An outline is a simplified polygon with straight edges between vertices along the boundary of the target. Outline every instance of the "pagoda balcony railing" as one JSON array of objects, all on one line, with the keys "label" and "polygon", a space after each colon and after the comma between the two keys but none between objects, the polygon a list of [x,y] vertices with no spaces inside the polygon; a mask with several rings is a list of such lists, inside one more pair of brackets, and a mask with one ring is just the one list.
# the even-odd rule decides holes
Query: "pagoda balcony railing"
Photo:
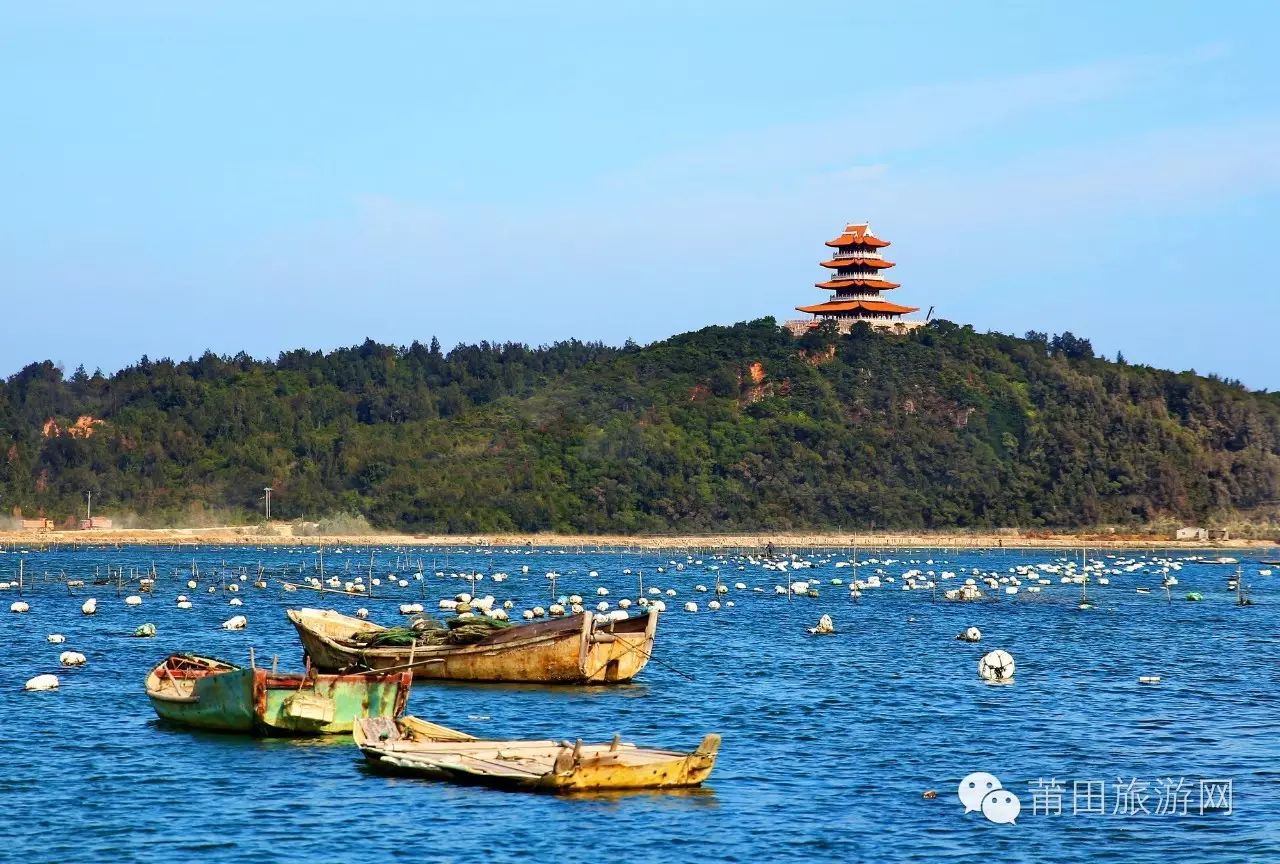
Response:
[{"label": "pagoda balcony railing", "polygon": [[841,251],[834,254],[833,259],[864,258],[881,258],[880,251],[873,251],[857,250],[855,251]]}]

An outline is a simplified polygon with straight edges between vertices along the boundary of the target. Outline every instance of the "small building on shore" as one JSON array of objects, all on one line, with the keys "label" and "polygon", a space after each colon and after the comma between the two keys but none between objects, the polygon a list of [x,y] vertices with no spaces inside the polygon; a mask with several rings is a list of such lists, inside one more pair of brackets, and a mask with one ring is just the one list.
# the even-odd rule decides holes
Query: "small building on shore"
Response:
[{"label": "small building on shore", "polygon": [[821,266],[832,271],[823,282],[815,283],[816,288],[833,292],[830,298],[820,303],[795,307],[797,311],[812,314],[812,319],[788,321],[785,326],[796,336],[802,335],[827,320],[833,320],[842,334],[847,333],[860,321],[876,329],[894,333],[905,333],[924,324],[922,320],[902,319],[903,315],[918,311],[918,308],[897,304],[882,297],[880,292],[898,289],[900,285],[885,278],[881,271],[895,266],[894,262],[884,259],[881,251],[891,243],[875,236],[867,223],[850,223],[840,235],[824,244],[834,250],[829,259],[821,262]]},{"label": "small building on shore", "polygon": [[1185,526],[1178,529],[1175,534],[1175,539],[1179,540],[1194,541],[1204,541],[1210,538],[1207,530],[1201,527]]},{"label": "small building on shore", "polygon": [[1231,539],[1229,530],[1224,528],[1214,528],[1207,531],[1207,539],[1211,541],[1228,541]]}]

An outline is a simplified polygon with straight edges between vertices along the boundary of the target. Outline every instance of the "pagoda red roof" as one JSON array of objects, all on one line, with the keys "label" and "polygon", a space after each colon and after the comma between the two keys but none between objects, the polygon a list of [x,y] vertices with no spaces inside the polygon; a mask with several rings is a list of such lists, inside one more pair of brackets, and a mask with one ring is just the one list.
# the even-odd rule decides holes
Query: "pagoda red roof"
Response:
[{"label": "pagoda red roof", "polygon": [[857,300],[833,300],[810,306],[796,306],[797,311],[816,314],[824,314],[844,312],[863,311],[896,314],[903,314],[918,311],[918,307],[911,307],[903,306],[882,300]]},{"label": "pagoda red roof", "polygon": [[880,290],[889,290],[897,288],[900,284],[877,278],[852,278],[841,277],[815,284],[815,287],[826,289],[838,289],[852,287],[859,287],[872,288]]},{"label": "pagoda red roof", "polygon": [[891,245],[888,241],[881,240],[873,235],[867,223],[860,224],[848,224],[841,235],[825,244],[830,247],[861,246],[876,248],[882,248]]},{"label": "pagoda red roof", "polygon": [[877,257],[875,258],[857,258],[831,259],[820,263],[820,266],[834,269],[844,267],[860,266],[877,269],[885,269],[895,266],[895,263],[886,260],[882,258]]}]

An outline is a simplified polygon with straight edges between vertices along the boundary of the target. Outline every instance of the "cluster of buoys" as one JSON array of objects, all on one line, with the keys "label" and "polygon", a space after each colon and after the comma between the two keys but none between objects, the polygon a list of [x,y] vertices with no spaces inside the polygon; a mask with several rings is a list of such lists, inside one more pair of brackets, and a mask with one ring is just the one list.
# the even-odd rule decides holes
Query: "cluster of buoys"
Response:
[{"label": "cluster of buoys", "polygon": [[[792,598],[820,599],[826,585],[848,588],[850,599],[859,600],[867,590],[885,589],[904,590],[936,589],[935,598],[968,602],[988,598],[987,591],[1009,595],[1025,594],[1013,602],[1029,601],[1043,589],[1052,594],[1054,584],[1087,588],[1093,601],[1092,585],[1105,587],[1129,574],[1156,574],[1165,588],[1178,584],[1175,574],[1189,561],[1155,556],[1105,556],[1106,560],[1059,560],[1012,565],[1005,572],[924,560],[902,560],[886,557],[842,561],[838,552],[768,559],[752,556],[676,557],[655,568],[661,584],[648,584],[642,573],[639,587],[630,596],[616,584],[582,584],[578,593],[557,596],[553,589],[547,604],[518,609],[513,601],[462,593],[438,602],[441,610],[463,617],[488,616],[502,621],[514,614],[525,620],[579,614],[590,608],[600,624],[625,619],[631,609],[666,612],[665,601],[685,592],[714,595],[678,604],[689,614],[734,609],[736,592],[764,593],[775,578],[774,593]],[[425,572],[372,576],[344,579],[334,575],[299,578],[312,588],[326,587],[355,595],[371,593],[369,588],[409,588],[411,580],[424,581]],[[1015,659],[1005,650],[983,653],[978,670],[981,679],[995,685],[1013,682]],[[721,566],[724,570],[758,568],[758,572],[776,574],[762,585],[752,585],[751,577],[743,572],[737,582],[722,581]],[[469,580],[471,593],[486,576],[471,569],[452,572],[434,571],[437,577]],[[230,594],[229,606],[244,606],[237,582],[249,582],[243,573],[221,587]],[[142,593],[123,598],[125,606],[141,606],[147,593],[155,591],[155,579],[142,579]],[[824,613],[807,633],[827,636],[836,632],[831,616]],[[955,636],[958,641],[977,644],[984,636],[978,628],[970,625]],[[247,627],[245,615],[236,615],[219,625],[228,631]],[[424,610],[421,601],[398,604],[401,614],[416,615]],[[567,575],[553,570],[546,573],[554,590],[557,580],[574,578],[575,571],[566,568]],[[97,614],[99,602],[90,596],[80,608],[84,616]],[[146,623],[132,631],[135,637],[155,636],[155,625]],[[221,590],[193,578],[185,583],[192,592],[204,586],[211,594]],[[10,605],[12,614],[27,613],[31,607],[21,598]],[[1183,595],[1187,601],[1202,601],[1206,595],[1196,590]],[[507,572],[488,575],[496,585],[509,580]],[[193,608],[186,595],[177,595],[178,609]],[[1159,676],[1140,676],[1141,684],[1159,684]],[[600,579],[600,571],[592,569],[585,575],[593,581]],[[260,575],[252,584],[261,589],[268,585]],[[67,580],[67,587],[85,585],[84,580]],[[370,610],[361,607],[355,615],[367,619]],[[61,634],[50,634],[50,642],[61,643]],[[518,572],[527,576],[531,567],[522,564]],[[583,601],[593,590],[598,602]],[[297,586],[285,583],[283,591],[297,591]],[[828,578],[832,572],[831,568],[846,578]],[[1272,570],[1258,570],[1259,576],[1271,576]],[[1139,585],[1137,591],[1148,594],[1151,588]],[[75,651],[63,655],[85,656]],[[629,567],[622,574],[633,575]]]}]

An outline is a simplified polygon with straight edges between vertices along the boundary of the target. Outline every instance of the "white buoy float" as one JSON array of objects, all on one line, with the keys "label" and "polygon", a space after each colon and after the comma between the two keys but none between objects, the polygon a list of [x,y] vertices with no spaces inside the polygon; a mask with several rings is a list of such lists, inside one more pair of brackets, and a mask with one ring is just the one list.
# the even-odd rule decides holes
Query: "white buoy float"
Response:
[{"label": "white buoy float", "polygon": [[132,635],[138,638],[150,638],[156,636],[156,626],[152,623],[145,623],[136,628]]},{"label": "white buoy float", "polygon": [[232,597],[229,602],[229,606],[238,607],[243,605],[243,601],[239,598]]},{"label": "white buoy float", "polygon": [[63,666],[71,667],[76,666],[82,666],[87,663],[87,659],[83,653],[72,651],[64,651],[59,657],[59,663]]},{"label": "white buoy float", "polygon": [[65,642],[65,636],[61,634],[55,633],[47,635],[47,641],[52,644],[61,644]]},{"label": "white buoy float", "polygon": [[369,611],[365,608],[358,608],[355,613],[356,617],[363,619],[367,619],[369,615]]},{"label": "white buoy float", "polygon": [[10,609],[12,613],[22,614],[28,612],[30,607],[25,601],[17,601],[11,604]]},{"label": "white buoy float", "polygon": [[57,689],[59,686],[59,680],[56,675],[48,674],[41,674],[30,679],[24,684],[24,689],[30,691],[44,691]]},{"label": "white buoy float", "polygon": [[223,630],[243,630],[247,625],[247,618],[242,615],[236,615],[221,624]]},{"label": "white buoy float", "polygon": [[1012,683],[1014,678],[1015,664],[1014,659],[1011,654],[1001,649],[997,649],[986,654],[980,659],[978,671],[980,677],[989,683],[997,684]]},{"label": "white buoy float", "polygon": [[698,611],[698,607],[697,603],[691,601],[684,604],[684,611],[691,613],[695,613]]},{"label": "white buoy float", "polygon": [[955,638],[958,640],[971,643],[975,643],[980,641],[982,637],[981,631],[975,626],[970,626],[960,633]]},{"label": "white buoy float", "polygon": [[98,601],[94,598],[89,598],[82,605],[81,610],[84,615],[95,615]]},{"label": "white buoy float", "polygon": [[817,626],[807,629],[811,635],[831,635],[835,633],[834,622],[829,614],[823,614],[820,618]]}]

